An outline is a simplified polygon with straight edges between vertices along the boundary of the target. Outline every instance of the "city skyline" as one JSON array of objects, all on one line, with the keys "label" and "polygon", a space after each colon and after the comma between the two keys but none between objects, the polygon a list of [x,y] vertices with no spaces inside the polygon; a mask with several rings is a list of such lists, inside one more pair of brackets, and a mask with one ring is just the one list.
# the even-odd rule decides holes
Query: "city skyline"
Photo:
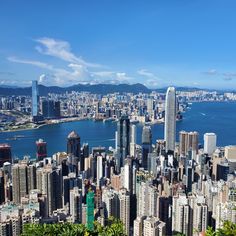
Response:
[{"label": "city skyline", "polygon": [[[10,131],[20,127],[24,135],[13,136],[14,144],[0,144],[0,207],[1,211],[0,230],[1,235],[28,235],[26,224],[35,227],[42,223],[45,230],[52,224],[64,223],[73,227],[83,227],[83,232],[87,230],[94,232],[98,229],[104,233],[111,222],[118,222],[120,226],[119,234],[111,231],[111,235],[144,236],[168,236],[182,234],[186,236],[209,236],[209,230],[218,231],[230,224],[235,228],[236,204],[235,190],[236,186],[236,145],[219,146],[216,139],[223,134],[210,132],[209,125],[204,134],[194,127],[194,114],[191,101],[201,104],[205,101],[214,101],[218,104],[235,106],[235,95],[231,93],[220,95],[215,92],[200,91],[176,93],[175,87],[168,87],[166,94],[156,92],[148,93],[110,93],[105,95],[88,93],[49,94],[45,97],[39,96],[37,81],[33,81],[32,96],[1,96],[0,109],[6,114],[25,114],[10,122],[4,117],[2,130]],[[44,130],[40,125],[53,127],[51,131],[43,131],[38,139],[34,143],[35,154],[28,156],[24,155],[16,159],[13,154],[13,149],[18,139],[25,138],[21,146],[22,151],[29,151],[31,141],[25,135],[29,126],[34,130]],[[112,137],[116,139],[112,146],[102,146],[102,132],[95,124],[102,120],[102,130],[112,131]],[[190,127],[192,131],[183,131],[186,129],[176,129],[176,122],[186,124],[186,113],[190,113]],[[84,143],[83,139],[90,131],[93,139],[97,139],[95,145],[90,142]],[[64,122],[73,123],[69,132],[59,125]],[[162,127],[162,138],[156,138],[155,126]],[[66,134],[63,144],[59,141],[65,130]],[[76,121],[83,123],[84,131],[78,127]],[[50,145],[56,145],[55,151],[51,154]],[[46,137],[52,133],[57,136],[53,138]],[[201,116],[208,116],[201,109]],[[199,142],[203,134],[203,145]],[[221,109],[214,109],[214,117],[217,111]],[[89,126],[89,122],[93,122],[93,126]],[[175,138],[179,134],[179,141]],[[72,233],[72,227],[68,232]],[[23,147],[24,142],[27,146]]]},{"label": "city skyline", "polygon": [[221,88],[228,89],[236,85],[234,64],[236,59],[234,54],[235,48],[235,34],[232,30],[236,19],[234,12],[236,2],[231,0],[226,3],[220,1],[202,0],[197,2],[177,1],[151,1],[147,4],[135,1],[121,2],[109,1],[91,2],[73,1],[69,4],[64,2],[57,3],[55,11],[55,4],[42,1],[38,4],[27,1],[26,5],[15,1],[1,3],[0,12],[0,27],[3,31],[0,41],[0,85],[16,85],[25,86],[30,85],[30,80],[37,80],[41,83],[48,85],[55,85],[66,86],[79,83],[141,83],[151,88],[157,88],[169,86],[184,86],[217,89]]},{"label": "city skyline", "polygon": [[158,236],[193,236],[236,235],[236,131],[236,53],[236,34],[234,30],[236,19],[236,0],[206,0],[151,0],[147,1],[129,0],[116,0],[24,1],[11,0],[0,3],[0,222],[0,236],[67,235]]}]

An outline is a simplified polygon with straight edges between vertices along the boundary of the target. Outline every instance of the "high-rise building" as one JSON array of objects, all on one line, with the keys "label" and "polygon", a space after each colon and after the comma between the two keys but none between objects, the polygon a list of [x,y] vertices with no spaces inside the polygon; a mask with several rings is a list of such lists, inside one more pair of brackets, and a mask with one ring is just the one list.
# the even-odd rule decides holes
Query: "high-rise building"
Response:
[{"label": "high-rise building", "polygon": [[197,154],[198,152],[198,136],[199,136],[198,132],[195,131],[193,132],[180,131],[179,136],[179,143],[180,155],[184,155],[183,156],[187,155],[189,151],[196,151]]},{"label": "high-rise building", "polygon": [[120,119],[117,124],[117,159],[118,169],[124,166],[124,161],[128,154],[129,156],[130,152],[130,121],[127,115],[123,115]]},{"label": "high-rise building", "polygon": [[74,131],[73,131],[68,135],[67,142],[67,154],[71,154],[75,156],[76,157],[80,158],[81,152],[80,147],[81,149],[80,142],[80,138],[78,134]]},{"label": "high-rise building", "polygon": [[188,140],[189,150],[196,151],[197,154],[198,152],[198,141],[199,137],[198,139],[199,135],[198,132],[194,131],[195,132],[189,132],[189,138]]},{"label": "high-rise building", "polygon": [[37,149],[36,156],[38,161],[43,160],[43,158],[47,157],[47,143],[42,139],[38,139],[40,140],[36,141],[36,145]]},{"label": "high-rise building", "polygon": [[32,114],[33,120],[37,120],[37,118],[39,114],[39,98],[38,83],[36,80],[33,80],[32,83]]},{"label": "high-rise building", "polygon": [[205,232],[207,229],[208,212],[208,208],[206,204],[196,203],[193,210],[193,229],[198,232]]},{"label": "high-rise building", "polygon": [[131,129],[130,142],[130,156],[131,156],[135,157],[136,155],[136,125],[132,124],[134,125],[131,125]]},{"label": "high-rise building", "polygon": [[125,228],[125,234],[129,236],[130,226],[130,193],[125,189],[121,189],[119,193],[119,197],[120,213],[120,220],[122,221]]},{"label": "high-rise building", "polygon": [[166,223],[166,235],[171,235],[172,230],[171,219],[170,209],[172,201],[172,197],[163,196],[159,196],[158,199],[157,207],[158,207],[157,213],[157,217],[162,221]]},{"label": "high-rise building", "polygon": [[228,159],[234,159],[235,161],[236,157],[236,145],[232,146],[233,145],[229,146],[226,146],[225,149],[225,155],[226,159],[230,160]]},{"label": "high-rise building", "polygon": [[27,163],[24,162],[19,164],[14,164],[12,167],[12,185],[13,201],[14,203],[18,203],[18,205],[21,201],[21,198],[26,196],[29,192],[28,185],[28,181],[30,181],[30,179],[28,179],[28,176],[27,171],[28,173]]},{"label": "high-rise building", "polygon": [[157,175],[157,160],[158,158],[156,152],[150,152],[152,153],[148,153],[147,168],[148,171],[155,176]]},{"label": "high-rise building", "polygon": [[124,181],[122,181],[124,184],[124,188],[130,192],[131,192],[132,188],[132,176],[131,163],[128,163],[128,162],[124,165],[123,169],[124,167],[123,171],[123,175]]},{"label": "high-rise building", "polygon": [[5,185],[4,174],[1,170],[0,172],[0,205],[5,202]]},{"label": "high-rise building", "polygon": [[222,227],[224,222],[227,221],[229,221],[235,224],[236,222],[236,215],[235,202],[229,201],[228,201],[224,203],[218,203],[216,207],[216,217],[215,215],[216,221],[216,229],[218,229]]},{"label": "high-rise building", "polygon": [[134,227],[133,225],[134,231],[133,235],[136,236],[143,236],[143,232],[144,224],[143,226],[144,221],[146,218],[146,216],[138,216],[134,221]]},{"label": "high-rise building", "polygon": [[151,185],[147,182],[141,182],[141,186],[140,186],[137,204],[138,209],[137,214],[139,216],[157,216],[157,189],[153,186]]},{"label": "high-rise building", "polygon": [[229,164],[228,162],[221,162],[223,163],[218,163],[217,166],[216,179],[217,181],[222,180],[227,181],[228,174],[230,173],[230,169]]},{"label": "high-rise building", "polygon": [[86,226],[89,230],[93,230],[94,228],[94,193],[93,191],[89,191],[86,196],[86,202],[87,206],[86,211]]},{"label": "high-rise building", "polygon": [[74,188],[70,190],[70,205],[69,203],[70,209],[70,214],[72,218],[72,222],[76,222],[81,223],[82,221],[82,194],[78,187],[74,187]]},{"label": "high-rise building", "polygon": [[63,201],[64,206],[68,204],[70,200],[70,192],[74,187],[78,187],[79,185],[79,178],[76,177],[76,173],[70,173],[66,176],[63,176],[63,197],[64,203]]},{"label": "high-rise building", "polygon": [[179,196],[175,196],[173,197],[172,214],[172,232],[175,233],[177,232],[182,233],[186,235],[189,235],[190,227],[189,223],[190,211],[190,207],[188,203],[188,200],[185,194],[180,194]]},{"label": "high-rise building", "polygon": [[153,114],[153,110],[154,112],[153,107],[153,99],[152,98],[148,98],[147,101],[147,111],[149,116],[152,116]]},{"label": "high-rise building", "polygon": [[11,164],[12,160],[11,151],[11,146],[7,144],[0,144],[0,168],[3,167],[3,163],[6,162],[10,162]]},{"label": "high-rise building", "polygon": [[104,213],[106,218],[108,218],[112,216],[116,218],[120,217],[119,216],[119,205],[118,192],[112,189],[104,189],[102,196],[102,200],[104,208]]},{"label": "high-rise building", "polygon": [[148,217],[144,220],[143,225],[143,236],[165,236],[166,234],[166,225],[165,223],[160,221],[157,217]]},{"label": "high-rise building", "polygon": [[61,105],[60,101],[54,101],[54,114],[55,118],[60,118],[61,116]]},{"label": "high-rise building", "polygon": [[97,157],[97,169],[96,167],[97,171],[97,186],[101,186],[101,181],[104,176],[104,168],[103,161],[103,157],[104,156],[100,155],[98,156]]},{"label": "high-rise building", "polygon": [[55,168],[50,165],[49,165],[42,168],[38,168],[36,172],[37,178],[37,189],[39,189],[43,195],[46,195],[46,210],[47,208],[46,216],[51,216],[53,213],[53,211],[62,207],[62,173],[61,168]]},{"label": "high-rise building", "polygon": [[208,155],[212,155],[213,153],[216,149],[216,143],[217,137],[215,133],[205,133],[204,136],[204,153],[207,153]]},{"label": "high-rise building", "polygon": [[184,131],[180,131],[179,134],[179,149],[180,155],[181,155],[185,156],[188,152],[189,147],[188,142],[189,137],[188,132]]},{"label": "high-rise building", "polygon": [[27,165],[27,180],[28,188],[28,192],[29,194],[31,190],[36,189],[36,168],[35,164],[31,164]]},{"label": "high-rise building", "polygon": [[42,114],[45,120],[46,119],[59,118],[60,116],[60,101],[47,100],[43,100],[42,103]]},{"label": "high-rise building", "polygon": [[142,132],[142,167],[145,169],[147,169],[148,165],[148,154],[151,153],[152,149],[152,136],[151,127],[149,126],[144,126]]},{"label": "high-rise building", "polygon": [[80,161],[80,171],[84,171],[85,169],[85,159],[89,157],[89,145],[88,143],[84,143],[82,147],[82,155]]},{"label": "high-rise building", "polygon": [[175,149],[175,144],[176,126],[176,97],[175,88],[173,87],[169,87],[167,90],[166,96],[165,107],[165,122],[164,133],[164,137],[166,144],[165,143],[166,147],[165,148],[166,152],[171,151],[173,152]]}]

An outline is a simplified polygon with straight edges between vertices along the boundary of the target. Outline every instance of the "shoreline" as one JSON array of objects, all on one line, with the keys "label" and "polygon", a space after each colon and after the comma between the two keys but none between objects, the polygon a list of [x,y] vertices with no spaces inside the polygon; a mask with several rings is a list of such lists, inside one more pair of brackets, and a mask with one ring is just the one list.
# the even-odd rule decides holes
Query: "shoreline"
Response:
[{"label": "shoreline", "polygon": [[71,122],[85,120],[89,120],[89,118],[74,118],[73,116],[73,119],[69,118],[68,120],[64,120],[68,118],[63,118],[60,120],[54,120],[55,122],[41,124],[36,126],[37,127],[22,128],[11,130],[4,130],[0,131],[0,133],[8,133],[21,131],[34,130],[41,128],[45,126],[51,125],[55,125],[57,124]]},{"label": "shoreline", "polygon": [[[86,120],[93,120],[93,118],[83,117],[72,117],[70,118],[63,118],[56,120],[51,120],[50,122],[38,125],[35,127],[22,128],[9,130],[0,130],[0,133],[8,133],[21,131],[34,130],[41,128],[45,126],[58,124],[63,123],[79,121]],[[228,103],[229,102],[233,103],[236,102],[236,101],[192,101],[189,103],[201,103],[208,102],[210,103],[215,102],[220,103],[224,102]],[[158,120],[148,123],[151,125],[157,125],[164,124],[164,122],[159,120]],[[143,125],[146,123],[144,122],[139,122],[137,123]],[[105,120],[98,120],[102,122]],[[176,120],[177,122],[182,120],[180,119],[181,120]],[[30,124],[29,122],[28,124]]]}]

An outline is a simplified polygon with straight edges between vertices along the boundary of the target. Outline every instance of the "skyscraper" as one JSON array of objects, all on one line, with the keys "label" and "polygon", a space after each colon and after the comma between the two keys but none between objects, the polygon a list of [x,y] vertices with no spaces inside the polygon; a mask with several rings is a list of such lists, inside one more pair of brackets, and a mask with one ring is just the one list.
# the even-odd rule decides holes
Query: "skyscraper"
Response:
[{"label": "skyscraper", "polygon": [[97,169],[96,167],[97,171],[97,186],[101,186],[101,181],[104,175],[104,170],[103,157],[104,156],[101,155],[97,156]]},{"label": "skyscraper", "polygon": [[198,136],[199,136],[198,132],[195,131],[193,132],[180,131],[179,134],[179,143],[180,155],[181,155],[185,156],[188,152],[189,151],[196,151],[197,154],[198,152]]},{"label": "skyscraper", "polygon": [[90,191],[87,193],[86,200],[87,207],[86,212],[86,226],[89,230],[93,230],[94,228],[94,192],[92,191]]},{"label": "skyscraper", "polygon": [[136,125],[131,125],[131,129],[130,142],[130,155],[134,157],[135,157],[136,153]]},{"label": "skyscraper", "polygon": [[204,136],[204,153],[206,153],[210,155],[212,155],[216,148],[216,141],[217,137],[215,133],[205,133]]},{"label": "skyscraper", "polygon": [[38,82],[35,80],[33,80],[32,83],[32,115],[33,121],[37,120],[37,116],[39,115],[39,97],[38,86]]},{"label": "skyscraper", "polygon": [[172,231],[173,233],[178,232],[182,233],[186,235],[190,235],[189,232],[189,231],[192,226],[189,225],[190,209],[190,207],[188,203],[188,200],[185,194],[183,193],[182,193],[178,195],[180,196],[175,196],[173,197],[172,216]]},{"label": "skyscraper", "polygon": [[152,186],[147,182],[141,182],[141,184],[139,190],[139,195],[137,201],[137,208],[138,206],[137,215],[140,216],[157,216],[157,189],[153,186]]},{"label": "skyscraper", "polygon": [[38,161],[43,160],[43,158],[47,157],[47,143],[42,140],[44,139],[38,139],[40,140],[36,141],[36,145],[37,149],[36,156]]},{"label": "skyscraper", "polygon": [[69,203],[70,209],[70,214],[72,218],[72,222],[82,222],[82,194],[78,187],[74,187],[74,188],[70,190],[70,205]]},{"label": "skyscraper", "polygon": [[124,226],[126,235],[129,235],[130,225],[130,193],[125,189],[121,189],[119,193],[120,211],[120,219],[122,222]]},{"label": "skyscraper", "polygon": [[175,150],[175,144],[176,126],[176,97],[175,88],[173,87],[169,87],[167,90],[166,96],[165,107],[165,124],[164,137],[166,144],[166,148],[165,146],[166,152]]},{"label": "skyscraper", "polygon": [[154,112],[153,107],[153,100],[154,99],[151,98],[147,99],[147,111],[149,116],[151,116],[153,113]]},{"label": "skyscraper", "polygon": [[39,189],[43,195],[46,195],[46,210],[47,208],[46,216],[51,216],[53,213],[53,211],[62,207],[62,175],[61,168],[55,168],[49,165],[42,168],[38,168],[36,172],[37,184],[37,189]]},{"label": "skyscraper", "polygon": [[81,153],[80,146],[80,138],[78,134],[74,131],[73,131],[68,135],[67,142],[67,154],[71,154],[75,156],[76,157],[80,158],[80,151]]},{"label": "skyscraper", "polygon": [[152,149],[152,136],[151,127],[149,126],[144,126],[142,132],[142,167],[143,165],[144,169],[147,169],[147,166],[148,154],[151,153]]},{"label": "skyscraper", "polygon": [[108,218],[112,216],[116,218],[120,217],[119,216],[119,211],[118,207],[119,205],[118,192],[112,189],[104,189],[102,196],[102,200],[104,208],[105,213],[105,217]]},{"label": "skyscraper", "polygon": [[166,235],[166,225],[165,223],[160,221],[157,217],[148,217],[144,220],[143,225],[143,236],[162,236]]},{"label": "skyscraper", "polygon": [[6,162],[11,162],[12,159],[11,154],[11,146],[10,146],[7,144],[0,144],[0,167],[3,167],[3,163]]},{"label": "skyscraper", "polygon": [[117,154],[118,168],[123,167],[124,165],[124,160],[130,153],[130,121],[127,115],[123,115],[120,119],[117,124]]},{"label": "skyscraper", "polygon": [[46,119],[59,118],[60,116],[60,101],[48,100],[43,100],[42,103],[42,114],[45,120]]}]

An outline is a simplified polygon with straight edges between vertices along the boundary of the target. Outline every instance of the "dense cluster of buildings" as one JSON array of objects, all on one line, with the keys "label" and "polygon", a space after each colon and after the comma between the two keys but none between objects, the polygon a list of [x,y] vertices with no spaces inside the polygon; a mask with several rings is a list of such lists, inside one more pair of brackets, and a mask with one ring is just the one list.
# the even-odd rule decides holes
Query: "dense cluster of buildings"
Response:
[{"label": "dense cluster of buildings", "polygon": [[[198,141],[199,135],[196,131],[188,132],[182,130],[179,134],[179,143],[176,142],[176,131],[177,103],[175,88],[171,87],[167,89],[163,117],[165,121],[164,140],[152,140],[152,128],[148,125],[143,126],[141,146],[136,143],[136,126],[132,121],[132,114],[124,106],[117,123],[116,140],[114,149],[106,150],[103,146],[89,148],[89,144],[81,144],[80,137],[74,130],[67,136],[67,152],[58,152],[48,158],[47,151],[47,143],[41,139],[36,142],[36,159],[30,159],[26,157],[17,161],[11,159],[11,147],[6,144],[0,144],[0,235],[19,235],[25,223],[47,223],[68,222],[85,224],[89,229],[93,229],[95,220],[105,226],[111,216],[122,220],[127,235],[142,236],[161,236],[182,233],[187,236],[200,235],[210,226],[215,229],[220,228],[226,219],[236,223],[236,146],[217,148],[217,136],[213,133],[204,134],[204,147],[200,147]],[[100,105],[97,109],[101,112]],[[149,109],[151,114],[154,109]]]},{"label": "dense cluster of buildings", "polygon": [[[164,122],[165,98],[165,93],[154,91],[150,94],[140,93],[136,94],[130,93],[112,93],[104,95],[98,94],[92,94],[88,92],[77,92],[75,91],[63,93],[50,93],[46,96],[40,95],[38,83],[37,81],[32,81],[32,96],[26,96],[22,95],[14,96],[0,96],[0,130],[13,130],[18,128],[22,129],[35,127],[40,122],[52,123],[55,122],[63,122],[72,118],[77,119],[91,119],[108,121],[107,120],[119,120],[124,109],[131,120],[137,122],[146,123],[144,122],[159,123]],[[235,93],[221,93],[214,91],[206,91],[197,89],[192,91],[180,91],[176,92],[178,96],[177,107],[178,114],[177,117],[181,120],[181,113],[186,107],[188,102],[215,101],[229,101],[236,100],[236,96]]]}]

